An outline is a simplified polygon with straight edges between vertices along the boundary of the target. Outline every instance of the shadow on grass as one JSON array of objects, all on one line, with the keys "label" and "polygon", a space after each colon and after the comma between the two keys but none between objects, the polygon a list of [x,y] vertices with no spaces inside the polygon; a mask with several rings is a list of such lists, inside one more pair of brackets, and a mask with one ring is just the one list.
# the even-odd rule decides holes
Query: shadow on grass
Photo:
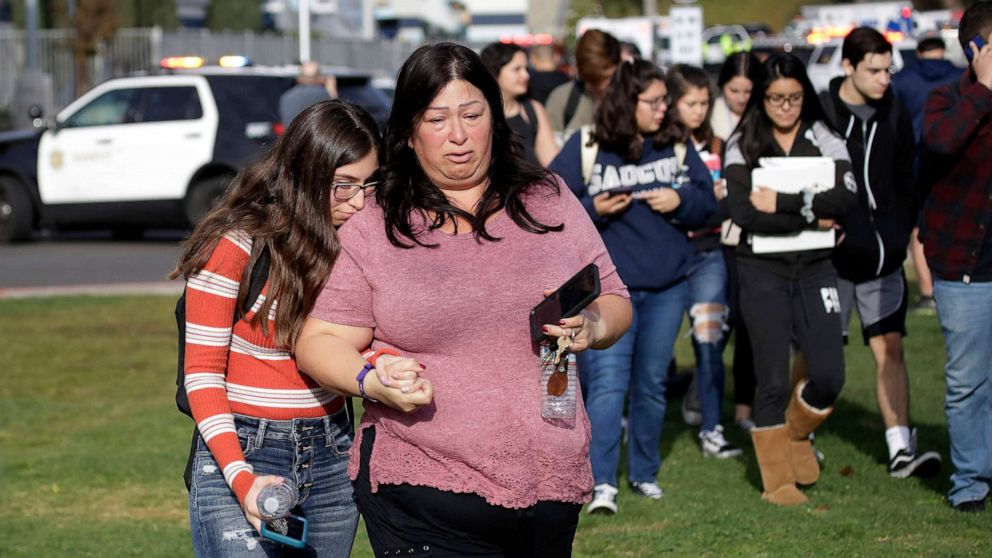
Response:
[{"label": "shadow on grass", "polygon": [[[835,437],[849,444],[858,452],[866,456],[878,466],[880,471],[887,471],[888,455],[883,422],[877,409],[842,397],[835,406],[835,411],[817,432],[823,437]],[[919,442],[918,452],[936,451],[940,454],[942,462],[940,471],[932,477],[916,479],[921,486],[941,496],[947,493],[951,468],[949,457],[949,438],[946,426],[942,423],[914,422],[911,426],[917,429]],[[685,436],[695,440],[698,428],[685,425],[681,413],[681,394],[676,391],[668,399],[660,449],[662,460],[662,469],[667,458],[672,452],[677,440]],[[725,435],[729,442],[743,449],[743,455],[739,458],[744,466],[744,480],[760,495],[762,488],[760,472],[749,435],[731,426],[726,426]],[[836,458],[832,461],[828,451],[824,465],[824,471],[839,472],[847,466]],[[733,423],[725,418],[733,416],[733,402],[725,399],[723,413],[725,425]]]},{"label": "shadow on grass", "polygon": [[[850,444],[863,454],[870,457],[881,467],[887,467],[888,456],[883,423],[880,415],[876,409],[867,407],[857,402],[842,398],[836,403],[834,412],[819,430],[826,435],[837,436]],[[950,438],[945,424],[913,423],[913,427],[917,428],[919,441],[918,452],[936,451],[940,454],[942,462],[941,470],[932,477],[919,479],[920,484],[940,495],[946,494],[949,487],[948,480],[951,470],[948,451]]]}]

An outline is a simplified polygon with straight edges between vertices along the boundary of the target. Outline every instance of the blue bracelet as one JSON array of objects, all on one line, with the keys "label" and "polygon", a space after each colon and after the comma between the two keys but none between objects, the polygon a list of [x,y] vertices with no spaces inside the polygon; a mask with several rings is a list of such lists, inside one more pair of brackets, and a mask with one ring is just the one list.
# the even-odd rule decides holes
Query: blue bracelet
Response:
[{"label": "blue bracelet", "polygon": [[373,403],[378,403],[379,401],[369,397],[366,393],[364,385],[364,380],[367,374],[372,370],[374,370],[374,365],[370,363],[366,363],[356,377],[360,394],[363,399]]}]

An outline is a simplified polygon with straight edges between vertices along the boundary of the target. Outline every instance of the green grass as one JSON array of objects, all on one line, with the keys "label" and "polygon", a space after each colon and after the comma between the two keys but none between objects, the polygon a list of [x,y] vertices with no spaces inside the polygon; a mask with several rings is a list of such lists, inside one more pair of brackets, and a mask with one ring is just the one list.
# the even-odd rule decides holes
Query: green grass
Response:
[{"label": "green grass", "polygon": [[[182,556],[191,554],[186,513],[186,492],[181,479],[192,423],[174,407],[175,331],[172,315],[174,299],[165,297],[78,298],[0,301],[0,337],[3,357],[0,403],[0,556]],[[874,400],[873,364],[867,350],[859,345],[848,348],[847,384],[834,415],[818,433],[817,445],[828,457],[820,483],[809,492],[811,505],[781,510],[760,501],[759,475],[747,439],[731,430],[731,439],[748,450],[740,460],[719,461],[702,458],[691,429],[682,426],[674,402],[666,422],[661,450],[664,460],[659,479],[667,495],[658,503],[637,498],[621,487],[619,516],[582,518],[575,544],[575,556],[903,556],[985,556],[992,541],[990,515],[959,515],[944,503],[949,466],[936,479],[896,481],[886,475],[883,431]],[[943,415],[942,340],[934,316],[911,316],[907,349],[912,385],[914,421],[927,448],[938,448],[947,462],[947,434]],[[354,556],[371,556],[364,533],[359,531]],[[692,361],[685,338],[679,341],[680,363]]]}]

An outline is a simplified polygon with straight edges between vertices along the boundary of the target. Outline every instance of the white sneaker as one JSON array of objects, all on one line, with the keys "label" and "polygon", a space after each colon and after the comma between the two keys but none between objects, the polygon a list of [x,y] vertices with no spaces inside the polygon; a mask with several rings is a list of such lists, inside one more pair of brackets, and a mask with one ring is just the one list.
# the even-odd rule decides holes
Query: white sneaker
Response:
[{"label": "white sneaker", "polygon": [[587,513],[591,514],[598,513],[612,515],[616,513],[618,509],[616,502],[617,488],[609,484],[604,483],[594,486],[593,499],[587,507]]},{"label": "white sneaker", "polygon": [[652,499],[657,500],[662,498],[664,494],[663,491],[656,482],[630,482],[631,490],[636,494]]},{"label": "white sneaker", "polygon": [[714,457],[719,459],[723,459],[736,457],[742,455],[742,450],[730,444],[725,438],[723,434],[723,429],[721,425],[717,425],[713,430],[699,432],[698,437],[700,441],[703,455],[707,457]]}]

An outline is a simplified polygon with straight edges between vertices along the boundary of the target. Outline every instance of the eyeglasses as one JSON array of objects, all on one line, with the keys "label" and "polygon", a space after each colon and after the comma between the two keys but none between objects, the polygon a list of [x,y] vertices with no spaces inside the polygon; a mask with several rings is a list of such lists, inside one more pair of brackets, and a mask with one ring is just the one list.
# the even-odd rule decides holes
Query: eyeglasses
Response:
[{"label": "eyeglasses", "polygon": [[781,94],[766,95],[765,100],[773,106],[778,107],[784,106],[787,101],[791,107],[801,105],[805,94],[801,92],[790,95],[779,95]]},{"label": "eyeglasses", "polygon": [[647,104],[651,110],[657,110],[663,105],[667,106],[671,100],[666,96],[663,96],[652,99],[647,99],[638,97],[638,102],[642,102]]},{"label": "eyeglasses", "polygon": [[376,187],[379,183],[377,182],[368,182],[364,184],[345,182],[333,182],[332,189],[334,198],[339,201],[346,201],[352,198],[360,192],[363,192],[365,197],[370,197],[374,195]]}]

